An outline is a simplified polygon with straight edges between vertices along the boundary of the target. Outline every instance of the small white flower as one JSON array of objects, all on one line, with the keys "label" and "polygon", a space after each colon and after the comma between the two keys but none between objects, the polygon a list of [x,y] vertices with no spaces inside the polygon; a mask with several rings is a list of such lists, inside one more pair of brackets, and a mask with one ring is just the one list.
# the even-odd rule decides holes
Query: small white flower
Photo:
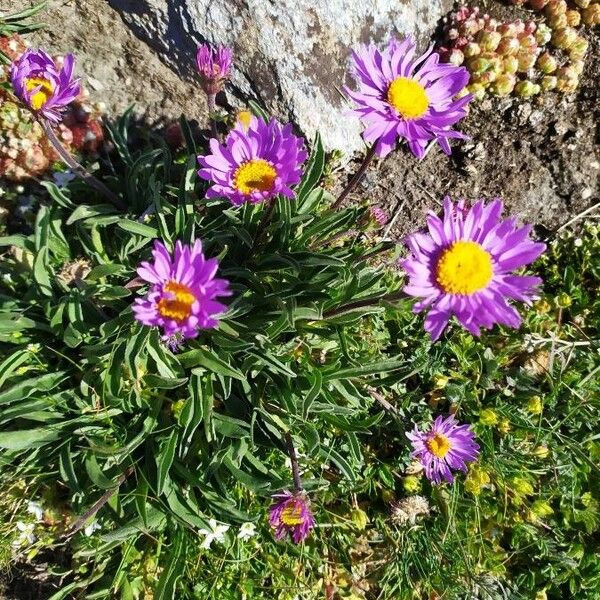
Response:
[{"label": "small white flower", "polygon": [[38,502],[29,501],[27,507],[27,512],[33,514],[38,522],[43,520],[43,514],[44,512],[42,507]]},{"label": "small white flower", "polygon": [[83,531],[86,536],[88,537],[92,535],[95,531],[101,529],[101,525],[95,520],[94,520],[86,526]]},{"label": "small white flower", "polygon": [[18,537],[13,540],[12,545],[13,547],[18,548],[24,546],[33,544],[37,539],[33,532],[34,532],[35,524],[31,523],[24,523],[19,520],[16,524],[16,528],[20,533]]},{"label": "small white flower", "polygon": [[219,524],[216,520],[211,518],[209,521],[209,530],[205,529],[201,529],[197,532],[205,537],[200,547],[208,550],[214,540],[222,544],[225,540],[224,534],[229,530],[230,526],[223,524]]},{"label": "small white flower", "polygon": [[250,522],[244,522],[241,526],[237,535],[237,538],[244,541],[249,539],[253,537],[256,533],[256,527],[254,523]]}]

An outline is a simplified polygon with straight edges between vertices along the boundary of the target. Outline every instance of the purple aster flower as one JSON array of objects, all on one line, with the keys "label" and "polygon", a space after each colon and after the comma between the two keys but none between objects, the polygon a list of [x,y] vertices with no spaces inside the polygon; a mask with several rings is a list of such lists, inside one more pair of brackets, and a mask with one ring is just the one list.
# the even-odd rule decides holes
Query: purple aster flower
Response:
[{"label": "purple aster flower", "polygon": [[435,483],[440,483],[442,478],[452,484],[454,478],[450,469],[466,471],[466,463],[474,461],[479,453],[479,447],[475,440],[469,425],[459,425],[454,416],[451,415],[445,419],[441,416],[437,417],[431,428],[428,432],[421,432],[416,425],[412,433],[405,433],[411,441],[413,449],[411,456],[418,459],[424,467],[427,478]]},{"label": "purple aster flower", "polygon": [[198,47],[197,54],[197,64],[201,79],[201,85],[206,94],[210,95],[214,95],[218,93],[223,89],[224,83],[228,80],[230,76],[233,53],[231,49],[227,47],[223,47],[213,48],[207,44],[203,44]]},{"label": "purple aster flower", "polygon": [[210,147],[212,154],[197,157],[202,168],[198,171],[199,176],[214,183],[206,193],[206,198],[225,197],[237,206],[247,202],[257,203],[281,194],[288,197],[295,196],[290,187],[300,182],[302,171],[301,166],[307,157],[302,138],[293,135],[291,123],[284,126],[274,119],[267,122],[257,117],[252,117],[247,127],[242,123],[238,123],[229,133],[224,144],[220,144],[217,139],[210,139]]},{"label": "purple aster flower", "polygon": [[16,96],[35,113],[40,114],[48,120],[58,123],[61,119],[60,112],[80,94],[80,81],[73,77],[74,58],[73,54],[67,54],[60,69],[52,58],[42,50],[27,49],[12,65],[10,71],[11,82]]},{"label": "purple aster flower", "polygon": [[269,518],[269,523],[275,530],[275,536],[277,540],[284,538],[288,532],[294,543],[298,544],[307,538],[316,523],[310,508],[310,501],[304,491],[291,492],[286,490],[272,496],[274,502],[270,509]]},{"label": "purple aster flower", "polygon": [[469,73],[465,68],[439,62],[439,55],[430,48],[426,53],[415,59],[416,43],[413,37],[409,36],[401,42],[392,39],[385,50],[379,51],[372,43],[352,53],[355,75],[360,90],[355,91],[345,88],[346,93],[359,105],[351,112],[361,118],[367,127],[363,134],[366,141],[376,143],[376,151],[379,156],[385,156],[394,149],[398,138],[406,139],[411,150],[416,157],[423,158],[429,140],[436,140],[446,154],[450,154],[449,138],[466,139],[463,134],[450,128],[467,115],[466,106],[473,96],[466,95],[456,100],[452,100],[469,82]]},{"label": "purple aster flower", "polygon": [[455,205],[448,196],[444,200],[444,215],[442,219],[430,211],[427,220],[429,233],[419,232],[408,236],[406,243],[412,254],[400,263],[410,277],[409,284],[403,289],[409,295],[422,298],[412,309],[417,313],[429,308],[424,327],[434,340],[438,339],[453,314],[462,325],[474,335],[480,335],[480,327],[491,328],[495,323],[517,328],[521,322],[520,314],[506,300],[518,300],[529,304],[541,282],[541,278],[513,274],[514,270],[523,267],[538,258],[545,249],[545,244],[532,242],[528,237],[532,226],[518,226],[516,217],[502,219],[503,203],[499,198],[487,204],[479,200],[469,209],[462,201]]},{"label": "purple aster flower", "polygon": [[137,272],[140,277],[152,284],[146,296],[136,300],[132,308],[136,319],[148,326],[160,326],[163,331],[163,338],[169,345],[175,341],[177,347],[183,339],[196,337],[201,329],[215,328],[218,324],[216,316],[226,310],[226,306],[215,300],[218,297],[231,295],[228,280],[215,278],[219,262],[215,259],[204,259],[201,240],[196,240],[192,246],[186,245],[177,240],[173,257],[161,241],[155,241],[153,253],[154,263],[142,262]]}]

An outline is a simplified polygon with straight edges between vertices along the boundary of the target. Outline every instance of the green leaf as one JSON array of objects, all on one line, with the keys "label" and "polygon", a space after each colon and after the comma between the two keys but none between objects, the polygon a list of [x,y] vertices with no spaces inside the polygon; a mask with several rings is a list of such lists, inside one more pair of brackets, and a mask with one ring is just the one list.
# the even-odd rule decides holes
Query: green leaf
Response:
[{"label": "green leaf", "polygon": [[201,366],[213,372],[226,376],[241,380],[246,380],[245,376],[239,371],[220,358],[217,354],[206,348],[199,348],[181,354],[179,357],[180,364],[185,368]]},{"label": "green leaf", "polygon": [[160,449],[157,458],[157,495],[161,495],[164,490],[165,482],[168,476],[168,473],[173,461],[178,440],[178,430],[173,430],[168,438],[161,440]]},{"label": "green leaf", "polygon": [[0,448],[17,451],[42,446],[58,439],[61,435],[60,427],[52,426],[48,426],[42,428],[23,430],[18,431],[0,432]]},{"label": "green leaf", "polygon": [[343,369],[330,372],[325,374],[324,381],[326,382],[335,380],[355,378],[370,375],[395,371],[407,366],[407,361],[403,359],[401,360],[395,360],[381,361],[368,365]]},{"label": "green leaf", "polygon": [[121,218],[117,224],[120,228],[124,230],[144,237],[151,238],[155,238],[159,237],[159,233],[157,229],[141,223],[127,219]]},{"label": "green leaf", "polygon": [[297,191],[297,199],[298,207],[301,208],[305,199],[318,183],[321,178],[325,164],[325,154],[320,134],[317,131],[312,147],[312,151],[307,166],[305,167],[303,176]]},{"label": "green leaf", "polygon": [[167,565],[161,575],[154,596],[155,600],[174,600],[176,583],[183,573],[185,564],[184,539],[184,532],[179,528],[175,534]]}]

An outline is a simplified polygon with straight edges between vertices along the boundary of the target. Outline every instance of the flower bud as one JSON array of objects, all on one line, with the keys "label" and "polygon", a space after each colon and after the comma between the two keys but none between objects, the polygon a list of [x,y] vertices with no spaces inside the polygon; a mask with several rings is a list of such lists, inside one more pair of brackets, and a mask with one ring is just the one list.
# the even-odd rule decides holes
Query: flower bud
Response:
[{"label": "flower bud", "polygon": [[519,62],[516,56],[508,56],[503,59],[503,69],[505,73],[510,74],[515,74],[518,70]]},{"label": "flower bud", "polygon": [[556,303],[559,307],[564,308],[571,306],[572,302],[572,298],[566,293],[561,293],[556,298]]},{"label": "flower bud", "polygon": [[520,50],[520,45],[519,40],[513,37],[503,37],[499,43],[497,49],[498,53],[504,56],[509,56],[514,55]]},{"label": "flower bud", "polygon": [[531,97],[540,93],[541,89],[539,85],[532,82],[528,80],[520,81],[515,85],[515,94],[520,97],[525,98]]},{"label": "flower bud", "polygon": [[531,507],[532,512],[539,518],[542,518],[551,515],[553,511],[549,504],[543,500],[539,499],[534,501]]},{"label": "flower bud", "polygon": [[579,60],[583,59],[587,52],[589,45],[588,41],[584,38],[578,37],[576,41],[572,44],[569,50],[569,57],[573,60]]},{"label": "flower bud", "polygon": [[549,0],[545,8],[545,13],[547,17],[551,17],[555,15],[561,14],[565,14],[567,10],[567,4],[566,0]]},{"label": "flower bud", "polygon": [[418,492],[421,488],[421,483],[420,478],[413,475],[408,475],[402,479],[402,485],[404,490],[408,493],[413,494]]},{"label": "flower bud", "polygon": [[558,48],[563,50],[567,50],[579,39],[576,30],[569,26],[563,28],[555,30],[552,36],[552,42],[554,46]]},{"label": "flower bud", "polygon": [[530,70],[535,64],[537,57],[537,52],[527,49],[521,49],[518,53],[516,57],[518,61],[518,71],[524,73]]},{"label": "flower bud", "polygon": [[493,410],[488,408],[481,411],[479,417],[479,421],[482,425],[489,426],[493,426],[497,424],[499,420],[498,414]]},{"label": "flower bud", "polygon": [[544,45],[548,43],[551,39],[552,34],[552,30],[548,26],[544,24],[540,24],[535,34],[535,39],[539,45]]},{"label": "flower bud", "polygon": [[354,525],[359,531],[363,531],[366,527],[369,521],[367,513],[358,507],[352,509],[350,514],[350,518]]},{"label": "flower bud", "polygon": [[560,14],[554,15],[548,18],[547,22],[549,27],[553,30],[561,29],[568,26],[568,21],[565,12]]},{"label": "flower bud", "polygon": [[530,398],[527,404],[527,411],[534,415],[538,415],[542,413],[543,409],[543,405],[542,398],[536,395]]},{"label": "flower bud", "polygon": [[510,95],[514,89],[516,82],[516,75],[509,73],[501,73],[496,79],[492,85],[491,89],[493,93],[497,95],[502,97]]},{"label": "flower bud", "polygon": [[517,494],[523,496],[528,496],[534,494],[534,489],[531,483],[525,479],[521,477],[515,477],[511,480],[513,491]]},{"label": "flower bud", "polygon": [[464,47],[463,52],[465,58],[470,58],[478,56],[481,52],[481,48],[478,44],[474,42],[470,42]]},{"label": "flower bud", "polygon": [[449,382],[449,377],[444,375],[439,374],[434,376],[433,380],[434,386],[437,389],[444,389]]},{"label": "flower bud", "polygon": [[474,465],[469,468],[468,474],[465,480],[465,490],[474,495],[479,495],[483,486],[490,484],[490,477],[488,473],[479,466]]},{"label": "flower bud", "polygon": [[464,53],[460,50],[456,48],[452,48],[447,55],[446,60],[450,63],[456,66],[459,66],[463,64],[465,58]]},{"label": "flower bud", "polygon": [[575,10],[568,10],[566,14],[567,20],[568,25],[572,27],[576,27],[580,25],[581,19],[581,14],[579,11]]},{"label": "flower bud", "polygon": [[582,20],[585,25],[593,26],[600,24],[600,3],[596,3],[588,5],[588,7],[582,10]]},{"label": "flower bud", "polygon": [[550,91],[556,89],[558,80],[556,76],[550,75],[546,75],[541,78],[540,83],[541,90],[546,91]]},{"label": "flower bud", "polygon": [[543,73],[548,74],[555,72],[558,67],[558,62],[555,57],[548,52],[545,52],[539,56],[537,60],[536,65]]},{"label": "flower bud", "polygon": [[566,66],[558,69],[556,73],[557,79],[557,89],[564,93],[573,93],[577,88],[579,84],[579,76],[572,67]]},{"label": "flower bud", "polygon": [[535,447],[531,454],[537,458],[543,459],[547,457],[548,456],[550,452],[548,447],[543,445],[542,445]]},{"label": "flower bud", "polygon": [[508,434],[511,429],[511,425],[509,420],[507,419],[502,419],[499,423],[497,428],[500,433],[504,435]]},{"label": "flower bud", "polygon": [[540,314],[547,314],[552,308],[551,304],[550,304],[546,299],[542,298],[534,302],[533,306],[536,311]]},{"label": "flower bud", "polygon": [[494,31],[487,31],[483,30],[478,33],[476,39],[482,51],[488,52],[492,52],[496,50],[503,36],[499,33]]}]

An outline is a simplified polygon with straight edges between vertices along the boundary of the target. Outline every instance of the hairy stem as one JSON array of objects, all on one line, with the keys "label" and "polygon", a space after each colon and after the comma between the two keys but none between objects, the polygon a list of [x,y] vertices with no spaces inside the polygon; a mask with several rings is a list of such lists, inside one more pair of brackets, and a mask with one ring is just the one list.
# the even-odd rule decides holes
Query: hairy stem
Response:
[{"label": "hairy stem", "polygon": [[116,207],[122,210],[126,210],[126,205],[110,190],[100,181],[86,170],[81,164],[77,162],[69,152],[62,144],[56,135],[49,122],[45,119],[40,119],[40,123],[51,144],[64,162],[71,170],[74,173],[87,183],[91,187],[95,189],[99,192],[110,202]]},{"label": "hairy stem", "polygon": [[216,94],[207,94],[207,101],[209,116],[209,121],[211,132],[211,137],[218,139],[217,121],[213,118],[216,111]]},{"label": "hairy stem", "polygon": [[302,486],[301,482],[298,462],[297,457],[293,443],[292,437],[290,433],[286,431],[285,435],[285,439],[287,448],[291,463],[293,480],[294,482],[294,491],[298,492],[302,490]]},{"label": "hairy stem", "polygon": [[373,144],[367,152],[359,168],[355,174],[348,183],[337,199],[331,207],[332,210],[336,210],[348,195],[356,186],[364,174],[375,155],[376,144]]}]

